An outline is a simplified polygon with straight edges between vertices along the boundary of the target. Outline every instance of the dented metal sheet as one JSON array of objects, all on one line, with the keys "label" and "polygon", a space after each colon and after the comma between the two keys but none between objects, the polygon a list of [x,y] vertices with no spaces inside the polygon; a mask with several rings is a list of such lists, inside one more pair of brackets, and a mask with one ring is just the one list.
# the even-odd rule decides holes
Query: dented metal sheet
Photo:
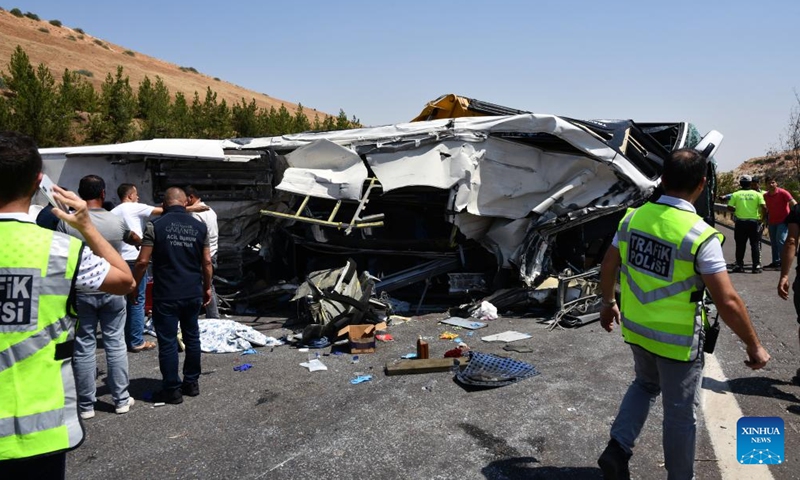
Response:
[{"label": "dented metal sheet", "polygon": [[320,139],[296,149],[285,157],[287,162],[290,167],[285,170],[283,178],[277,189],[302,195],[308,195],[320,198],[358,200],[362,194],[362,186],[368,175],[367,170],[359,156],[351,150],[324,139]]}]

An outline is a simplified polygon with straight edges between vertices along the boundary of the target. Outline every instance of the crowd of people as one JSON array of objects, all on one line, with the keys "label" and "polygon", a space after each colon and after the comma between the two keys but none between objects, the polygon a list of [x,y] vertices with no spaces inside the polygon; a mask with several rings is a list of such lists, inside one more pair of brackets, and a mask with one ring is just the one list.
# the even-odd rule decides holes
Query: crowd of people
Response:
[{"label": "crowd of people", "polygon": [[[127,414],[136,401],[129,395],[128,354],[154,349],[156,344],[143,340],[145,289],[152,268],[152,311],[163,389],[154,394],[154,402],[181,403],[184,395],[199,396],[198,378],[202,370],[198,319],[202,307],[213,306],[205,312],[208,318],[219,317],[211,281],[218,242],[217,216],[194,187],[170,187],[165,191],[162,207],[140,204],[136,186],[125,183],[116,188],[121,204],[109,204],[104,178],[87,174],[80,181],[76,194],[54,185],[51,194],[55,203],[40,211],[31,208],[31,200],[43,178],[41,157],[32,138],[13,132],[0,132],[0,347],[0,470],[4,479],[65,478],[66,452],[81,444],[84,434],[80,421],[93,418],[96,399],[96,333],[101,330],[107,365],[107,381],[117,414]],[[179,327],[186,347],[182,378],[179,371],[178,336]]]},{"label": "crowd of people", "polygon": [[[152,401],[175,404],[200,393],[201,356],[198,317],[203,306],[209,318],[217,314],[212,281],[218,242],[216,216],[193,187],[169,187],[159,207],[141,204],[136,186],[125,182],[116,189],[121,204],[110,207],[104,180],[95,174],[81,178],[77,193],[53,186],[54,207],[41,211],[34,222],[30,215],[31,200],[43,178],[42,159],[32,139],[13,132],[0,132],[0,407],[0,470],[5,478],[65,478],[66,453],[83,442],[82,420],[93,418],[96,389],[96,330],[102,331],[110,392],[118,415],[128,413],[135,402],[128,392],[128,354],[156,348],[143,338],[144,287],[150,267],[153,274],[152,301],[162,387]],[[663,442],[665,465],[670,479],[694,479],[696,416],[705,352],[713,351],[713,330],[706,316],[706,306],[713,301],[722,319],[746,346],[746,366],[760,370],[771,360],[756,333],[744,303],[732,284],[722,252],[722,234],[699,218],[693,205],[706,186],[707,159],[697,151],[681,148],[665,161],[662,177],[663,195],[625,214],[601,265],[602,325],[609,333],[617,323],[632,352],[635,373],[610,430],[610,441],[597,461],[606,479],[628,479],[634,445],[659,394],[664,404]],[[761,272],[760,251],[752,239],[766,221],[773,245],[771,267],[781,267],[777,294],[788,300],[789,274],[800,240],[800,207],[771,177],[768,192],[761,192],[750,176],[741,178],[742,189],[732,195],[728,204],[735,215],[736,262],[733,271],[743,271],[746,243],[750,241],[754,272]],[[178,353],[178,327],[186,347],[181,376]],[[794,301],[800,323],[800,284],[795,278]]]},{"label": "crowd of people", "polygon": [[[766,177],[767,191],[762,190],[760,186],[760,178],[756,176],[744,175],[740,177],[740,189],[728,196],[727,209],[734,213],[735,262],[731,272],[736,273],[745,272],[744,259],[748,242],[751,250],[752,273],[762,273],[763,269],[781,269],[781,254],[788,234],[788,224],[786,220],[791,210],[797,203],[790,192],[778,186],[777,179],[772,176]],[[771,245],[771,262],[763,268],[761,264],[761,240],[765,226],[767,226]]]}]

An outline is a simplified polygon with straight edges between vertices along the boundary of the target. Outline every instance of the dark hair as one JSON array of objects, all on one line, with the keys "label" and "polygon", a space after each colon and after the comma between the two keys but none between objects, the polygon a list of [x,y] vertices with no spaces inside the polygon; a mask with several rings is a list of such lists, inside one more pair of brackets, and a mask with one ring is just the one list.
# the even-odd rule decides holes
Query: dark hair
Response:
[{"label": "dark hair", "polygon": [[117,195],[122,202],[130,193],[135,187],[135,185],[130,183],[123,183],[118,186],[117,191]]},{"label": "dark hair", "polygon": [[42,159],[32,138],[17,132],[4,131],[0,133],[0,202],[7,203],[32,194],[39,174],[42,170]]},{"label": "dark hair", "polygon": [[692,149],[685,148],[673,151],[669,158],[665,161],[662,176],[665,190],[687,193],[693,192],[707,174],[707,158],[697,151]]},{"label": "dark hair", "polygon": [[769,175],[767,176],[765,176],[765,183],[770,183],[774,180],[778,180],[777,179],[775,176]]},{"label": "dark hair", "polygon": [[183,188],[187,196],[192,196],[197,198],[201,198],[197,190],[194,186],[190,185],[187,185],[187,186]]},{"label": "dark hair", "polygon": [[78,195],[84,200],[93,200],[102,198],[105,188],[105,183],[103,179],[96,175],[86,175],[80,181],[78,191]]},{"label": "dark hair", "polygon": [[164,205],[167,206],[181,205],[185,204],[186,200],[186,193],[183,188],[177,186],[173,186],[168,188],[165,192],[164,197]]}]

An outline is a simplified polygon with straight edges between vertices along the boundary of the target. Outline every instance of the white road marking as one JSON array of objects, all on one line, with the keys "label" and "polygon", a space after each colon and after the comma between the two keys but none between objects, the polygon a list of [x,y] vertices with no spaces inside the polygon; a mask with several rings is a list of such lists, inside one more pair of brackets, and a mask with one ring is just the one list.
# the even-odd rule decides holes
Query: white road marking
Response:
[{"label": "white road marking", "polygon": [[706,426],[710,436],[721,475],[723,480],[734,480],[745,478],[752,480],[773,480],[772,476],[767,465],[742,465],[738,463],[736,449],[736,423],[743,415],[734,396],[731,392],[725,376],[719,363],[713,355],[705,355],[704,377],[714,380],[719,391],[703,388],[701,394],[701,406]]}]

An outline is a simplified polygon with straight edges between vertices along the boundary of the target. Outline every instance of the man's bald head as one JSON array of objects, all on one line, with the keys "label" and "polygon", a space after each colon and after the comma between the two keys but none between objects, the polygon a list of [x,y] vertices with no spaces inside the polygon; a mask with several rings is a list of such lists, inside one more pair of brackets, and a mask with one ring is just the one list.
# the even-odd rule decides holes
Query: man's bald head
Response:
[{"label": "man's bald head", "polygon": [[186,194],[182,188],[178,187],[171,187],[166,190],[164,197],[163,203],[165,207],[176,206],[186,206],[187,202],[187,198]]}]

